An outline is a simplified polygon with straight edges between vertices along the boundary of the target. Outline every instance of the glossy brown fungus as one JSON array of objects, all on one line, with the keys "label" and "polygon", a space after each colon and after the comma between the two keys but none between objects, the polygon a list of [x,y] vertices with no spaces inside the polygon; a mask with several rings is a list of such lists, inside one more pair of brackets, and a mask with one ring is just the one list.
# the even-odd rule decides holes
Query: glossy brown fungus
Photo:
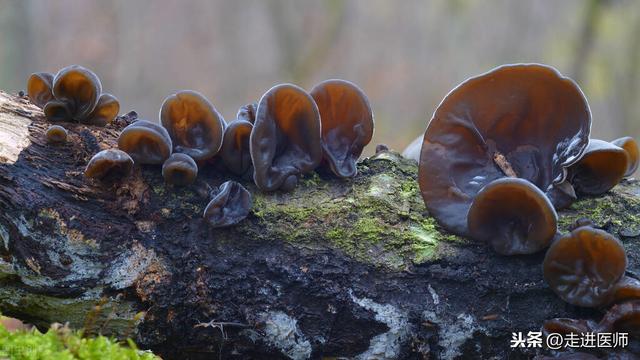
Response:
[{"label": "glossy brown fungus", "polygon": [[66,142],[68,137],[68,133],[66,129],[63,127],[59,125],[52,125],[47,129],[46,134],[47,141],[51,143],[62,143]]},{"label": "glossy brown fungus", "polygon": [[476,196],[469,210],[468,217],[468,227],[471,237],[477,240],[488,242],[496,252],[505,255],[530,254],[541,250],[549,245],[557,233],[557,215],[552,205],[543,192],[527,180],[516,178],[501,178],[487,184]]},{"label": "glossy brown fungus", "polygon": [[244,120],[235,120],[228,124],[225,130],[223,140],[221,151],[221,157],[227,169],[237,175],[241,175],[245,174],[251,170],[250,137],[253,127],[252,123]]},{"label": "glossy brown fungus", "polygon": [[569,168],[568,176],[568,180],[579,194],[596,195],[602,194],[610,190],[621,181],[627,171],[628,164],[627,155],[625,150],[611,143],[604,141],[595,139],[591,139],[585,152],[581,159],[575,164]]},{"label": "glossy brown fungus", "polygon": [[43,109],[47,102],[51,101],[53,98],[52,90],[53,84],[53,74],[45,72],[41,72],[39,73],[35,73],[30,76],[27,83],[27,92],[30,99],[33,104]]},{"label": "glossy brown fungus", "polygon": [[92,157],[86,167],[84,174],[87,177],[103,181],[114,181],[124,178],[130,174],[134,163],[133,159],[126,152],[116,149],[107,149],[99,152]]},{"label": "glossy brown fungus", "polygon": [[237,113],[236,119],[239,120],[244,120],[250,122],[252,125],[255,121],[255,118],[257,106],[257,103],[251,103],[246,105],[245,105],[240,108]]},{"label": "glossy brown fungus", "polygon": [[627,258],[623,247],[620,241],[603,230],[595,229],[589,226],[582,226],[552,243],[546,254],[543,264],[544,278],[554,292],[565,301],[574,305],[586,307],[598,307],[608,303],[617,283],[623,276],[627,265]]},{"label": "glossy brown fungus", "polygon": [[322,158],[322,153],[320,129],[320,115],[316,104],[312,97],[299,87],[291,84],[280,84],[267,91],[260,100],[257,109],[254,127],[250,137],[250,150],[254,171],[254,181],[262,191],[289,190],[296,186],[298,176],[313,170],[319,165]]},{"label": "glossy brown fungus", "polygon": [[197,161],[209,159],[216,155],[220,149],[225,125],[222,117],[211,103],[200,93],[189,90],[184,90],[165,98],[160,111],[161,124],[166,128],[173,143],[173,151],[187,154]]},{"label": "glossy brown fungus", "polygon": [[310,93],[317,105],[320,113],[322,137],[323,160],[327,163],[334,174],[342,178],[352,177],[356,175],[357,171],[356,163],[364,148],[370,141],[373,135],[374,127],[373,114],[368,99],[362,90],[354,84],[345,80],[331,79],[322,82],[313,87]]},{"label": "glossy brown fungus", "polygon": [[124,128],[118,139],[118,148],[129,154],[137,164],[162,164],[172,154],[172,143],[166,129],[159,125],[145,120],[139,120]]},{"label": "glossy brown fungus", "polygon": [[635,335],[640,335],[640,301],[631,301],[619,304],[618,304],[609,309],[599,324],[599,328],[598,332],[626,332]]},{"label": "glossy brown fungus", "polygon": [[627,276],[623,276],[623,278],[619,281],[616,284],[609,300],[609,303],[618,303],[626,301],[635,300],[640,300],[640,281],[634,278]]},{"label": "glossy brown fungus", "polygon": [[247,217],[252,205],[252,199],[251,195],[240,183],[233,181],[227,181],[220,186],[217,191],[212,194],[212,198],[204,210],[204,218],[210,226],[216,228],[230,226],[236,224]]},{"label": "glossy brown fungus", "polygon": [[544,192],[550,191],[554,185],[562,182],[566,174],[565,168],[578,161],[588,143],[591,121],[591,115],[586,99],[577,85],[551,67],[535,64],[519,64],[502,66],[464,82],[451,91],[438,106],[424,135],[419,164],[419,185],[428,210],[445,229],[460,235],[468,235],[467,214],[475,196],[485,185],[499,178],[514,176],[528,180]]},{"label": "glossy brown fungus", "polygon": [[81,66],[73,65],[61,69],[55,76],[48,73],[35,73],[30,76],[27,86],[30,99],[33,103],[42,108],[47,118],[51,121],[72,121],[103,126],[110,122],[116,117],[119,110],[119,103],[113,95],[107,94],[102,94],[102,86],[99,79],[95,73]]},{"label": "glossy brown fungus", "polygon": [[631,176],[638,168],[640,164],[640,150],[637,143],[634,138],[628,137],[623,137],[612,141],[613,144],[622,148],[626,151],[627,155],[628,164],[626,174],[625,172],[625,177]]},{"label": "glossy brown fungus", "polygon": [[188,155],[180,153],[173,153],[164,163],[162,167],[162,173],[163,177],[167,183],[180,186],[183,186],[191,184],[195,181],[198,173],[198,167],[195,161]]}]

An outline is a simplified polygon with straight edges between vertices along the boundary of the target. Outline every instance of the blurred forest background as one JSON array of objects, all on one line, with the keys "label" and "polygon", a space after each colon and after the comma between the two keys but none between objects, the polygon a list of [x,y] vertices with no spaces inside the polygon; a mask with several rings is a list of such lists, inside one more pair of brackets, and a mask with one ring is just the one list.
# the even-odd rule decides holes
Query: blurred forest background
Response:
[{"label": "blurred forest background", "polygon": [[523,1],[499,0],[453,0],[421,1],[355,0],[351,1],[241,0],[215,1],[199,0],[0,0],[0,90],[22,91],[30,72],[53,71],[74,62],[90,68],[101,77],[104,89],[120,98],[122,112],[136,110],[142,118],[157,121],[160,104],[166,96],[180,89],[197,89],[209,98],[228,121],[234,119],[238,107],[257,99],[275,83],[292,82],[308,89],[325,78],[344,78],[359,84],[370,98],[376,119],[376,134],[367,154],[380,142],[400,151],[425,128],[435,107],[450,89],[468,77],[487,71],[501,63],[538,62],[549,64],[575,79],[587,95],[594,115],[594,136],[608,140],[625,135],[640,136],[640,0],[545,0]]}]

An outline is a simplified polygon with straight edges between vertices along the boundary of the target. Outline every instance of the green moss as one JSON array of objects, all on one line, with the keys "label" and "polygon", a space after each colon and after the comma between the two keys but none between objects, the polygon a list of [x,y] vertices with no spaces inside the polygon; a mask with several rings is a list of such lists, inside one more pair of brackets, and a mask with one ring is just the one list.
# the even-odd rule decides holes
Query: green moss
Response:
[{"label": "green moss", "polygon": [[125,345],[119,344],[116,340],[102,336],[91,338],[84,338],[81,331],[73,331],[66,327],[56,326],[51,328],[44,334],[35,329],[10,332],[0,325],[0,358],[32,360],[47,359],[57,360],[94,359],[108,360],[113,359],[122,360],[131,359],[150,360],[159,358],[149,352],[140,351],[132,341],[128,340]]}]

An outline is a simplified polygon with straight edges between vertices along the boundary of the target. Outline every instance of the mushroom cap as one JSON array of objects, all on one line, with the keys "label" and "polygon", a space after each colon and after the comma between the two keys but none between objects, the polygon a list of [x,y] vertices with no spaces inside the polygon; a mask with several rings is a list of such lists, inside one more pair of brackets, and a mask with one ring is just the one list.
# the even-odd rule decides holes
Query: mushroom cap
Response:
[{"label": "mushroom cap", "polygon": [[633,138],[629,137],[623,137],[612,141],[613,144],[622,148],[626,151],[628,158],[628,163],[627,170],[625,174],[625,178],[631,176],[638,168],[640,164],[640,150],[637,142]]},{"label": "mushroom cap", "polygon": [[561,210],[569,207],[577,198],[575,190],[569,181],[566,180],[560,183],[552,185],[550,189],[546,193],[546,195],[554,206],[555,210]]},{"label": "mushroom cap", "polygon": [[254,180],[259,189],[266,191],[273,191],[281,188],[285,182],[290,185],[297,183],[292,178],[313,170],[319,165],[322,158],[320,115],[318,108],[313,98],[300,87],[290,84],[281,84],[273,87],[263,95],[258,104],[254,126],[250,139],[250,150],[254,171]]},{"label": "mushroom cap", "polygon": [[129,175],[133,167],[134,161],[126,152],[116,149],[107,149],[99,152],[92,157],[87,165],[84,173],[86,177],[92,178],[104,181],[111,181],[121,179]]},{"label": "mushroom cap", "polygon": [[550,244],[557,232],[557,215],[552,205],[543,192],[527,180],[516,178],[504,178],[495,180],[484,187],[476,196],[470,208],[468,216],[468,227],[471,235],[474,239],[490,243],[496,252],[505,255],[530,254],[541,250]]},{"label": "mushroom cap", "polygon": [[616,305],[609,309],[599,324],[599,332],[627,332],[636,335],[640,333],[640,301],[636,300],[637,301],[631,301]]},{"label": "mushroom cap", "polygon": [[594,139],[590,139],[589,144],[582,158],[575,164],[569,168],[568,178],[578,194],[597,195],[602,194],[610,190],[621,181],[627,171],[628,163],[628,157],[625,150],[611,143],[605,141]]},{"label": "mushroom cap", "polygon": [[200,93],[188,89],[169,96],[164,100],[160,112],[161,123],[167,130],[172,140],[174,152],[185,153],[197,161],[209,159],[216,155],[220,149],[225,125],[222,117],[211,103]]},{"label": "mushroom cap", "polygon": [[356,85],[348,81],[337,79],[330,79],[315,85],[310,92],[318,107],[320,113],[323,157],[334,174],[341,178],[352,177],[356,175],[357,171],[356,163],[364,148],[371,140],[374,130],[374,118],[368,99],[362,90]]},{"label": "mushroom cap", "polygon": [[90,70],[78,65],[71,65],[60,70],[54,77],[52,91],[54,97],[67,105],[74,120],[79,121],[84,121],[94,109],[102,90],[102,87],[99,78]]},{"label": "mushroom cap", "polygon": [[222,159],[226,167],[232,172],[237,175],[244,175],[252,166],[250,150],[250,137],[253,127],[252,123],[244,120],[235,120],[228,124],[224,132],[221,154]]},{"label": "mushroom cap", "polygon": [[543,191],[547,191],[550,185],[562,182],[566,175],[565,168],[577,161],[587,145],[590,131],[591,115],[587,102],[581,90],[573,81],[563,76],[554,68],[537,64],[519,64],[501,66],[489,72],[467,80],[452,90],[443,100],[435,111],[424,135],[419,164],[419,184],[427,209],[445,229],[460,235],[467,235],[467,213],[476,194],[487,184],[506,175],[495,159],[501,155],[518,177],[528,180]]},{"label": "mushroom cap", "polygon": [[257,103],[252,103],[244,105],[238,110],[236,117],[237,120],[244,120],[250,122],[252,125],[255,121],[255,118],[257,106]]},{"label": "mushroom cap", "polygon": [[628,276],[623,276],[623,278],[619,281],[616,284],[610,298],[609,303],[618,303],[631,300],[640,300],[640,280],[635,279]]},{"label": "mushroom cap", "polygon": [[47,102],[44,106],[43,111],[47,119],[53,122],[71,121],[73,116],[72,111],[69,107],[67,103],[55,99]]},{"label": "mushroom cap", "polygon": [[107,93],[101,94],[95,107],[91,114],[87,118],[87,123],[94,125],[100,126],[104,126],[110,123],[115,119],[119,112],[120,108],[120,104],[116,97],[112,95]]},{"label": "mushroom cap", "polygon": [[145,120],[139,120],[125,127],[118,138],[118,148],[128,153],[137,164],[161,164],[172,154],[172,143],[166,129],[159,125]]},{"label": "mushroom cap", "polygon": [[163,163],[162,170],[162,175],[166,182],[172,184],[182,186],[192,184],[196,179],[198,172],[198,167],[195,161],[188,155],[181,153],[174,153]]},{"label": "mushroom cap", "polygon": [[62,143],[67,141],[68,134],[67,130],[63,127],[59,125],[53,125],[48,128],[46,132],[46,136],[48,141],[54,143]]},{"label": "mushroom cap", "polygon": [[589,226],[582,226],[555,241],[547,251],[543,264],[544,278],[555,293],[565,301],[571,304],[586,307],[596,307],[604,305],[608,302],[616,284],[623,277],[627,263],[627,259],[625,251],[620,241],[606,232]]},{"label": "mushroom cap", "polygon": [[52,90],[53,82],[53,74],[46,72],[40,72],[31,74],[28,80],[27,85],[27,92],[30,99],[33,104],[43,109],[47,102],[51,101],[53,98]]},{"label": "mushroom cap", "polygon": [[233,181],[227,181],[220,186],[217,193],[213,197],[204,210],[204,217],[211,227],[216,228],[230,226],[236,224],[248,216],[252,203],[252,199],[251,195],[240,183]]}]

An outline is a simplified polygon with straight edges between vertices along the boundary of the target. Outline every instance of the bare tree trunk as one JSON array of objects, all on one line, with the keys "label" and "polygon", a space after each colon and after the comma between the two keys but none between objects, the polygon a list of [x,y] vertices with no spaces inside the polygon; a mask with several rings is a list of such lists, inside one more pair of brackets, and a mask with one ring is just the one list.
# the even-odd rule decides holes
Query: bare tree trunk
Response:
[{"label": "bare tree trunk", "polygon": [[[210,230],[200,216],[207,201],[207,185],[215,186],[223,180],[214,169],[203,167],[198,184],[182,190],[164,186],[159,168],[144,167],[120,184],[109,186],[86,181],[81,172],[96,150],[114,146],[119,128],[64,124],[70,132],[70,143],[57,146],[47,144],[43,135],[48,125],[39,110],[23,99],[0,93],[0,311],[45,327],[50,322],[62,322],[124,337],[134,331],[138,342],[168,358],[314,358],[339,356],[367,359],[531,358],[539,349],[510,349],[511,332],[537,330],[545,319],[559,316],[600,318],[600,312],[567,306],[549,290],[542,277],[541,262],[543,255],[500,257],[485,246],[443,232],[427,214],[416,184],[416,163],[387,151],[360,162],[356,179],[343,181],[324,174],[307,176],[292,193],[263,194],[247,183],[256,203],[249,217],[235,227]],[[639,272],[640,186],[637,181],[626,181],[604,197],[584,199],[560,216],[563,230],[578,217],[589,217],[626,242],[631,272]],[[140,322],[135,322],[135,313],[147,312]]]}]

